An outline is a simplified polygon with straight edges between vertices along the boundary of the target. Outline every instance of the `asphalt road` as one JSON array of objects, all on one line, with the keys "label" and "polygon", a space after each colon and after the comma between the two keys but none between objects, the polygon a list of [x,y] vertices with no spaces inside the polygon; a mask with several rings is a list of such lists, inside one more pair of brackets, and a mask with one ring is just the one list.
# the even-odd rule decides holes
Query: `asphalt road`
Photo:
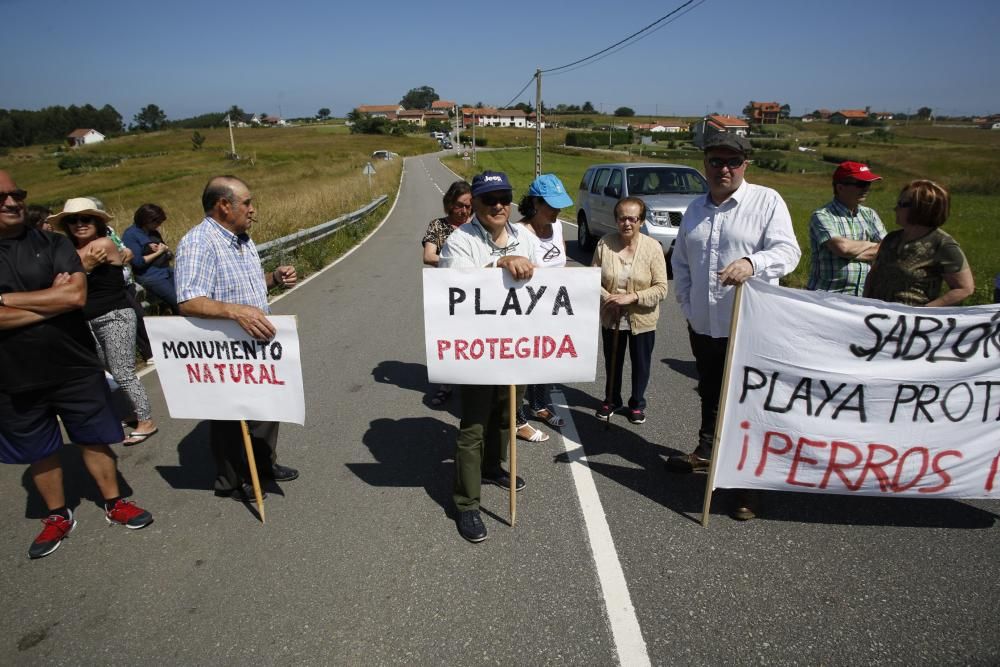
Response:
[{"label": "asphalt road", "polygon": [[[682,320],[671,296],[664,304],[657,336],[647,422],[637,426],[617,418],[608,430],[594,418],[604,380],[561,388],[571,426],[542,444],[520,443],[519,470],[529,485],[519,497],[517,527],[506,525],[507,497],[495,487],[484,488],[483,507],[490,538],[481,545],[468,545],[455,531],[450,505],[457,400],[440,410],[430,407],[423,356],[419,240],[428,221],[439,214],[441,192],[455,178],[433,155],[406,159],[400,199],[382,227],[351,255],[275,303],[275,313],[298,315],[308,413],[305,427],[282,425],[280,461],[301,469],[301,478],[269,493],[265,526],[245,506],[214,496],[205,424],[168,418],[155,374],[144,377],[161,431],[141,447],[117,448],[122,475],[157,521],[142,532],[106,526],[96,502],[100,498],[72,446],[64,450],[69,505],[75,506],[79,527],[54,555],[30,562],[25,554],[45,512],[23,466],[0,466],[3,594],[6,630],[0,644],[0,664],[110,665],[173,664],[630,664],[1000,664],[1000,501],[907,500],[767,493],[761,519],[741,524],[728,519],[725,493],[716,498],[709,528],[699,526],[704,478],[669,475],[661,465],[667,454],[694,446],[698,417],[693,366]],[[565,225],[572,258],[588,263],[575,247],[575,227]]]}]

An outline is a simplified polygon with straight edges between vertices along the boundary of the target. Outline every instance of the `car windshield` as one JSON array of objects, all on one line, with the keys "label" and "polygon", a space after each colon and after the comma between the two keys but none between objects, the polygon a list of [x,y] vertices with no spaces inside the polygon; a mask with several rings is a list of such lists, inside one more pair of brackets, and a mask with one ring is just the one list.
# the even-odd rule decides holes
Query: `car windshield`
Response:
[{"label": "car windshield", "polygon": [[707,185],[704,179],[696,170],[689,169],[662,167],[629,168],[627,177],[629,195],[636,195],[682,194],[686,195],[703,194],[707,191]]}]

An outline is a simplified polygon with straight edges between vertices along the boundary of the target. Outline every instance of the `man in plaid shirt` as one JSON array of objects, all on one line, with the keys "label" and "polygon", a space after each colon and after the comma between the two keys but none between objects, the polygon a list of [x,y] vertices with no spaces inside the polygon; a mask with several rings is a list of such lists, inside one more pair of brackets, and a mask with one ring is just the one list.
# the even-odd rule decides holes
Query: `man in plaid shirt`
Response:
[{"label": "man in plaid shirt", "polygon": [[[255,219],[253,199],[248,187],[242,180],[233,176],[220,176],[210,180],[201,196],[206,218],[184,236],[177,247],[174,276],[180,312],[183,316],[234,320],[250,335],[259,340],[272,339],[276,332],[269,320],[268,288],[276,286],[287,288],[295,286],[297,275],[293,266],[280,266],[272,272],[264,274],[257,250],[248,233]],[[238,421],[211,421],[210,442],[217,468],[215,494],[249,503],[254,497],[242,441],[242,431]],[[247,420],[260,478],[277,481],[290,481],[298,478],[298,470],[277,464],[276,448],[279,423],[261,422]]]},{"label": "man in plaid shirt", "polygon": [[866,198],[872,183],[881,179],[864,164],[848,161],[840,164],[833,174],[834,199],[811,215],[809,227],[811,254],[811,268],[807,289],[829,291],[861,296],[870,266],[878,251],[879,244],[887,233],[877,213],[873,209],[860,205]]}]

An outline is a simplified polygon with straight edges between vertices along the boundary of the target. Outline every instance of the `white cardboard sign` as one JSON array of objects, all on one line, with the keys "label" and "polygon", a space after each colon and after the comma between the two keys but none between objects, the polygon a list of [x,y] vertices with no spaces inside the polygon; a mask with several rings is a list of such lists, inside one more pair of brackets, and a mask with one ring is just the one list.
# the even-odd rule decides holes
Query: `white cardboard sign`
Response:
[{"label": "white cardboard sign", "polygon": [[730,379],[727,389],[713,488],[760,488],[819,493],[921,497],[1000,498],[1000,318],[997,306],[954,308],[918,308],[816,291],[793,290],[750,280],[743,288],[735,337],[731,342]]},{"label": "white cardboard sign", "polygon": [[144,320],[153,350],[157,372],[172,418],[198,419],[279,421],[303,424],[305,412],[299,344],[295,316],[268,316],[278,333],[271,341],[256,341],[232,320],[173,317],[154,317]]},{"label": "white cardboard sign", "polygon": [[427,269],[423,270],[425,344],[429,381],[463,384],[530,384],[552,382],[587,382],[595,379],[598,346],[600,291],[600,268],[578,268],[538,269],[529,281],[516,281],[503,269]]}]

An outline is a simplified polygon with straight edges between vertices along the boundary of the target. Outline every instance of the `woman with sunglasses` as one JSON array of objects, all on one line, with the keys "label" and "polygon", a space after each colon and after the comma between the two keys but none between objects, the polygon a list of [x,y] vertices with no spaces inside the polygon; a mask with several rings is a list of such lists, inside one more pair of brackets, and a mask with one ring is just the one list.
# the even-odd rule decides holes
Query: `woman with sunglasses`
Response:
[{"label": "woman with sunglasses", "polygon": [[[423,264],[429,267],[438,267],[441,248],[451,233],[470,220],[472,209],[471,186],[463,180],[453,182],[443,196],[444,217],[434,219],[429,224],[421,241],[423,249]],[[441,384],[430,400],[431,406],[440,407],[450,398],[453,390],[451,385]]]},{"label": "woman with sunglasses", "polygon": [[[561,268],[566,266],[566,249],[561,222],[557,221],[560,210],[572,206],[573,202],[560,179],[553,174],[542,174],[530,184],[527,194],[520,201],[518,209],[522,217],[520,227],[536,239],[536,248],[533,263],[540,268]],[[566,424],[551,406],[547,384],[527,385],[525,393],[532,416],[555,428],[560,428]],[[517,434],[519,438],[531,442],[545,442],[550,436],[528,424],[526,412],[522,403],[517,410]]]},{"label": "woman with sunglasses", "polygon": [[[896,222],[901,229],[889,233],[882,242],[866,282],[864,296],[890,302],[932,307],[957,305],[974,292],[974,279],[967,260],[958,243],[940,228],[947,220],[950,210],[950,195],[945,188],[930,180],[913,180],[902,189],[895,208]],[[941,295],[942,281],[948,285],[950,291]]]},{"label": "woman with sunglasses", "polygon": [[645,204],[640,198],[628,197],[619,201],[614,210],[618,231],[605,235],[598,243],[591,266],[601,267],[601,325],[607,382],[604,402],[596,412],[598,419],[609,420],[611,415],[623,406],[621,388],[625,349],[630,353],[632,391],[628,404],[627,417],[632,424],[645,423],[645,392],[649,378],[660,302],[667,296],[668,284],[664,254],[659,243],[639,231],[647,214]]},{"label": "woman with sunglasses", "polygon": [[130,399],[137,419],[136,428],[124,442],[125,446],[141,444],[158,430],[152,419],[149,401],[142,383],[135,375],[136,315],[128,303],[122,267],[125,260],[117,246],[107,235],[107,224],[112,216],[96,207],[90,197],[68,199],[62,211],[48,219],[59,226],[74,244],[87,274],[87,300],[83,308],[83,314],[98,344],[97,351],[105,366]]}]

